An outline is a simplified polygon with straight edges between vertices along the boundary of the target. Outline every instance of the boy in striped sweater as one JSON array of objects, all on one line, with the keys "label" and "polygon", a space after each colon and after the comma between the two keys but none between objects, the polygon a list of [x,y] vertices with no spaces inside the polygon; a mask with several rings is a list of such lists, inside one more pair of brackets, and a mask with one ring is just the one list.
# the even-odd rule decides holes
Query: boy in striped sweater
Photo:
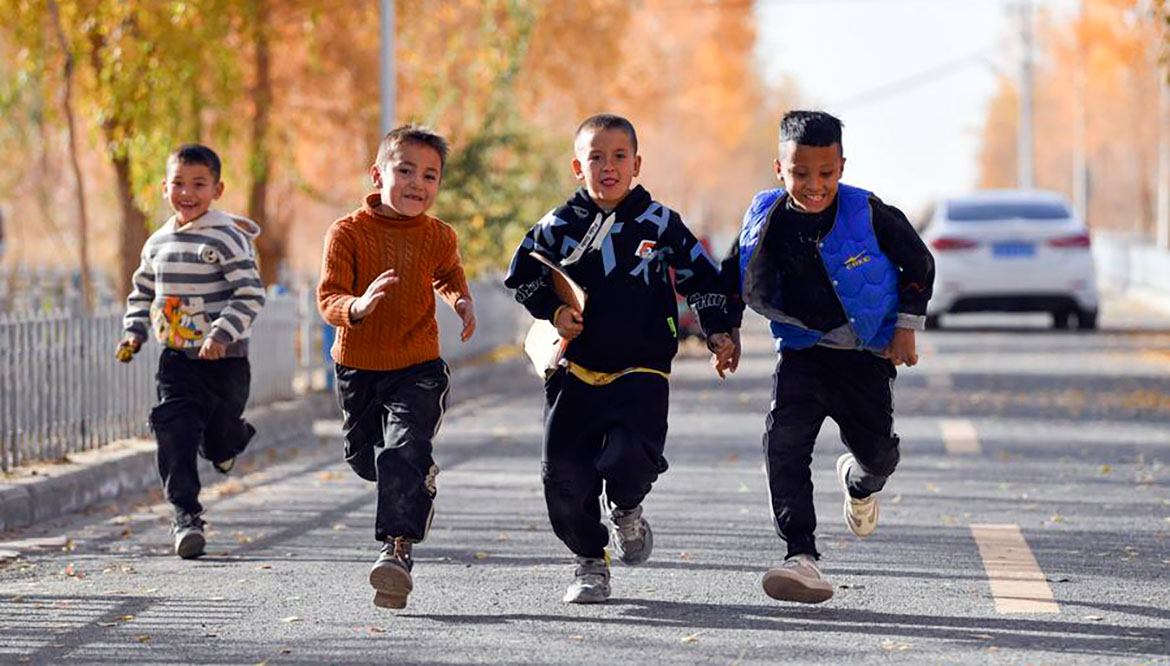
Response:
[{"label": "boy in striped sweater", "polygon": [[249,394],[251,372],[247,356],[251,325],[265,302],[265,293],[255,264],[252,241],[261,231],[256,223],[209,208],[223,194],[220,159],[213,150],[198,144],[183,145],[168,158],[164,196],[175,214],[145,242],[123,322],[125,334],[116,351],[120,361],[129,362],[151,332],[163,346],[157,376],[158,405],[151,411],[150,422],[158,443],[157,463],[165,494],[175,513],[172,524],[175,553],[186,560],[203,554],[205,545],[197,457],[204,456],[219,472],[227,474],[256,431],[242,416]]}]

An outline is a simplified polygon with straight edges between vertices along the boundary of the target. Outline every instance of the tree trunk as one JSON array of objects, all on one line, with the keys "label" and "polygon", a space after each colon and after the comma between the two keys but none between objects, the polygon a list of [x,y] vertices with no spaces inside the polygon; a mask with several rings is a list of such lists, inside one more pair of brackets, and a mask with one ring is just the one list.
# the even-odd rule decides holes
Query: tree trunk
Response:
[{"label": "tree trunk", "polygon": [[67,123],[67,130],[69,149],[69,157],[74,175],[77,193],[78,214],[79,261],[81,296],[82,307],[85,313],[92,312],[92,293],[88,246],[88,217],[85,196],[85,184],[78,156],[76,122],[72,103],[74,76],[74,57],[64,33],[56,1],[50,1],[48,6],[54,21],[55,32],[64,58],[64,88],[62,104]]},{"label": "tree trunk", "polygon": [[251,132],[250,161],[250,174],[251,180],[248,199],[248,216],[262,227],[262,232],[256,241],[261,279],[266,286],[272,284],[279,279],[278,270],[287,255],[287,231],[267,209],[267,197],[271,176],[271,159],[269,139],[269,124],[273,98],[271,78],[271,63],[270,40],[268,29],[269,13],[268,0],[255,0],[252,7],[255,83],[252,90],[253,112]]},{"label": "tree trunk", "polygon": [[122,212],[121,234],[120,236],[118,285],[120,294],[130,294],[132,274],[139,267],[141,250],[148,237],[145,214],[138,206],[134,198],[129,155],[111,155],[111,162],[115,168],[119,204]]}]

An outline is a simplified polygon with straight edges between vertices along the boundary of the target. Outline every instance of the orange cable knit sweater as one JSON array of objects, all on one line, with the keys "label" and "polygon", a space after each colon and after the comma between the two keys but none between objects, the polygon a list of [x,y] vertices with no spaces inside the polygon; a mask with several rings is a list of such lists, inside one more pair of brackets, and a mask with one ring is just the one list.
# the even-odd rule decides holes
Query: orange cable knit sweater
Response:
[{"label": "orange cable knit sweater", "polygon": [[[456,234],[451,226],[425,213],[413,218],[398,219],[379,214],[380,197],[377,192],[367,196],[361,208],[333,223],[327,233],[320,281],[317,291],[318,308],[325,321],[337,327],[337,335],[331,353],[337,363],[365,370],[394,370],[439,358],[438,323],[435,318],[435,290],[452,307],[460,297],[471,298],[458,253]],[[399,279],[370,315],[355,324],[350,317],[350,306],[377,276],[389,268],[394,268]]]}]

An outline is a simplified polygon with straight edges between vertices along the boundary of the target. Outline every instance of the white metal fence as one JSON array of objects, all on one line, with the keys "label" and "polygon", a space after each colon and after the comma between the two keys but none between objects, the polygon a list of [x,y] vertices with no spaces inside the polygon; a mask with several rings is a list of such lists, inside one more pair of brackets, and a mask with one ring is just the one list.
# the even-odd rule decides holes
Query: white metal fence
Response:
[{"label": "white metal fence", "polygon": [[[58,311],[0,315],[0,471],[36,461],[58,459],[72,452],[94,448],[113,440],[148,433],[148,413],[156,401],[154,381],[158,359],[158,346],[149,342],[130,364],[118,363],[113,352],[121,335],[122,308],[106,308],[89,317]],[[317,321],[315,314],[304,318],[296,296],[271,296],[255,323],[250,349],[252,371],[251,406],[294,397],[294,379],[298,371],[298,338],[307,335]]]}]

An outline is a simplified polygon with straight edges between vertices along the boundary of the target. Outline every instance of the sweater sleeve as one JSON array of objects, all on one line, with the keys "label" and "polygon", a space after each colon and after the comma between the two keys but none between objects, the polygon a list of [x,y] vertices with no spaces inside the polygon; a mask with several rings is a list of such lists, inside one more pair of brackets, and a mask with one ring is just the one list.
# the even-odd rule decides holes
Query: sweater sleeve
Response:
[{"label": "sweater sleeve", "polygon": [[325,322],[337,327],[352,327],[358,325],[350,318],[350,308],[354,300],[358,298],[353,292],[356,281],[356,252],[355,239],[339,224],[334,224],[326,234],[320,281],[317,288],[317,304],[320,313]]},{"label": "sweater sleeve", "polygon": [[231,343],[244,337],[262,308],[266,299],[265,291],[257,269],[251,244],[248,238],[238,231],[233,230],[227,234],[228,240],[224,245],[229,253],[219,256],[224,279],[232,287],[232,295],[219,315],[211,325],[210,337],[218,342]]},{"label": "sweater sleeve", "polygon": [[150,309],[155,297],[155,272],[148,252],[148,248],[144,246],[140,258],[140,265],[132,277],[132,290],[127,299],[127,308],[123,321],[123,328],[126,333],[131,334],[141,343],[148,337],[150,328]]},{"label": "sweater sleeve", "polygon": [[453,307],[460,298],[472,299],[459,254],[456,231],[448,225],[439,223],[440,232],[439,255],[433,278],[434,288],[443,300]]},{"label": "sweater sleeve", "polygon": [[928,300],[931,296],[934,279],[934,260],[928,248],[903,213],[895,207],[885,204],[875,197],[871,197],[874,231],[880,249],[898,269],[899,311],[899,326],[922,330]]}]

